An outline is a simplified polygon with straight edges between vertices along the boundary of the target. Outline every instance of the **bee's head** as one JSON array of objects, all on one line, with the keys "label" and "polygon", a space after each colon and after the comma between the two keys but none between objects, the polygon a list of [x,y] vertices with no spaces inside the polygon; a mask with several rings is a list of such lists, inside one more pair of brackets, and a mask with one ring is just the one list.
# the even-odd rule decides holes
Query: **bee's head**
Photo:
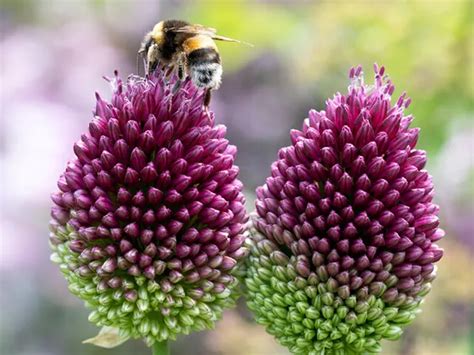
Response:
[{"label": "bee's head", "polygon": [[222,67],[220,63],[202,62],[204,63],[197,63],[189,65],[189,74],[194,85],[200,88],[209,88],[214,90],[219,88],[221,82],[222,72]]}]

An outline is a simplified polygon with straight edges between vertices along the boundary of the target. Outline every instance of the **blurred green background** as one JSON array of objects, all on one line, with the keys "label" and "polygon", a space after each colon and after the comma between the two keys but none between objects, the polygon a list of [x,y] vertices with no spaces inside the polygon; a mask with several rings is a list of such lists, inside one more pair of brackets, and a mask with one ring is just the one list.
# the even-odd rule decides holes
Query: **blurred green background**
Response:
[{"label": "blurred green background", "polygon": [[[241,166],[241,178],[247,189],[249,209],[253,208],[253,191],[266,178],[279,147],[289,144],[289,129],[300,127],[310,108],[322,109],[325,99],[348,86],[347,72],[352,65],[363,64],[367,83],[372,80],[373,62],[385,65],[397,88],[396,94],[406,91],[414,100],[408,111],[415,116],[414,126],[422,127],[419,148],[428,150],[430,171],[436,184],[436,200],[441,206],[441,222],[448,235],[439,245],[445,249],[445,256],[439,264],[438,277],[420,315],[398,343],[384,343],[384,354],[424,355],[447,354],[474,354],[474,289],[473,285],[474,217],[474,124],[473,116],[474,10],[472,1],[210,1],[2,0],[0,12],[1,28],[0,133],[1,191],[0,318],[1,322],[0,353],[6,355],[87,354],[147,354],[148,350],[140,341],[132,341],[114,350],[105,350],[81,344],[81,340],[95,335],[97,329],[87,321],[87,312],[81,302],[68,293],[66,285],[57,268],[49,262],[48,233],[49,195],[72,152],[72,145],[86,128],[94,105],[94,91],[98,90],[108,97],[110,90],[101,75],[110,75],[117,68],[123,77],[135,71],[135,54],[144,33],[161,19],[179,18],[217,28],[221,34],[253,43],[253,48],[227,43],[219,44],[225,70],[222,87],[215,95],[211,107],[216,113],[218,122],[227,124],[229,140],[240,148],[237,163]],[[287,354],[261,327],[254,324],[242,301],[237,309],[226,312],[214,332],[204,332],[181,338],[171,346],[174,354],[266,355]]]}]

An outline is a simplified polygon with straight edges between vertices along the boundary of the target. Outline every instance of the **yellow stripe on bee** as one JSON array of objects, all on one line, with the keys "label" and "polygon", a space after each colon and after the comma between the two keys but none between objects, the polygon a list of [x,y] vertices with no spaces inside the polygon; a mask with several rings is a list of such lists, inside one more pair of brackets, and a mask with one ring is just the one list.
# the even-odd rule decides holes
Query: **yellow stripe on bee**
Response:
[{"label": "yellow stripe on bee", "polygon": [[204,35],[197,35],[192,37],[191,37],[184,41],[183,45],[183,49],[186,54],[187,54],[197,49],[204,48],[211,48],[217,51],[217,47],[215,43],[211,37]]},{"label": "yellow stripe on bee", "polygon": [[163,26],[164,22],[162,21],[155,25],[151,32],[151,36],[153,40],[157,43],[159,43],[161,40],[163,36]]}]

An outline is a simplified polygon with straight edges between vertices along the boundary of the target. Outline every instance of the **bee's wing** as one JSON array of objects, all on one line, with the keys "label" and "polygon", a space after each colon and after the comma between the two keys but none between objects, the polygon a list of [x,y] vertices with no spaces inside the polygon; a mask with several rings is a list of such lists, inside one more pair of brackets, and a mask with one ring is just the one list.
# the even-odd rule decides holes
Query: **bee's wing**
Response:
[{"label": "bee's wing", "polygon": [[167,32],[184,33],[194,34],[199,35],[203,35],[212,36],[216,34],[216,29],[207,27],[201,25],[195,24],[191,25],[188,25],[179,27],[175,27],[167,28],[166,30]]},{"label": "bee's wing", "polygon": [[232,42],[238,43],[253,47],[253,45],[249,43],[219,35],[217,33],[216,29],[207,27],[200,25],[188,25],[183,27],[175,28],[169,28],[168,31],[172,31],[178,33],[187,33],[199,35],[205,35],[210,37],[215,40],[223,41]]}]

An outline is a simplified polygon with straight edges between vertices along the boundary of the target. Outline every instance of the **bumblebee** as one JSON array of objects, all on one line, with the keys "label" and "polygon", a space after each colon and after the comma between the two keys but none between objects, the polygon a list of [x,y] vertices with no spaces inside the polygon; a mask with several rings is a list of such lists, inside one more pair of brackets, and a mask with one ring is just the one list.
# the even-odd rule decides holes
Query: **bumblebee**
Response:
[{"label": "bumblebee", "polygon": [[151,31],[145,35],[137,55],[144,59],[145,74],[151,74],[158,68],[167,69],[171,72],[176,70],[179,80],[174,90],[178,89],[181,82],[187,75],[196,87],[205,89],[204,106],[208,107],[211,97],[211,91],[219,88],[221,82],[222,72],[221,58],[214,40],[233,42],[248,44],[237,40],[218,35],[215,29],[179,20],[166,20],[157,23]]}]

